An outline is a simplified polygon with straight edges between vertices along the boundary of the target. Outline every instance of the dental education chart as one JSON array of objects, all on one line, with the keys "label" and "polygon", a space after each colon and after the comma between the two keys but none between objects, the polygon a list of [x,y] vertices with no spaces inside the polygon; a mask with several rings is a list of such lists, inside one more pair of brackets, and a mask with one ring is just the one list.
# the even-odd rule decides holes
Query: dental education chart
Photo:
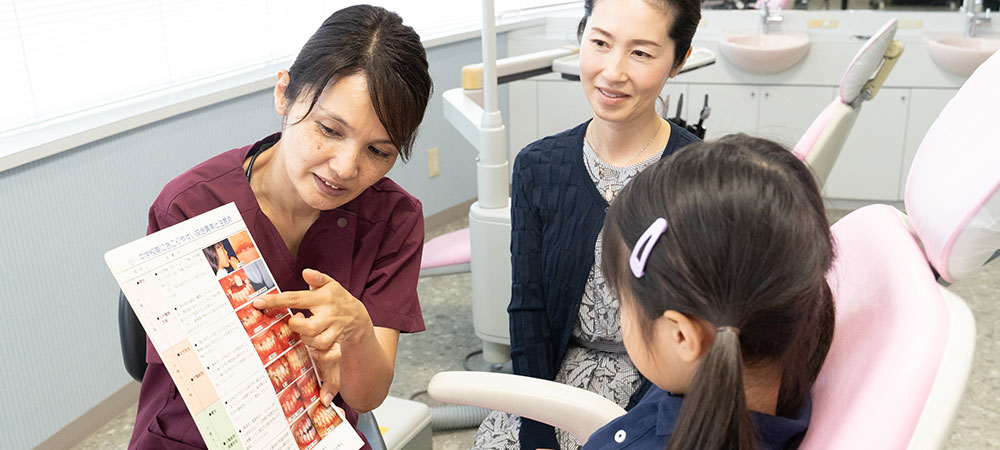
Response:
[{"label": "dental education chart", "polygon": [[256,296],[279,291],[235,204],[230,203],[107,252],[105,259],[177,387],[209,450],[261,449],[318,450],[358,450],[364,443],[336,406],[324,407],[319,400],[319,378],[311,357],[298,335],[288,327],[289,309],[258,310],[251,305]]}]

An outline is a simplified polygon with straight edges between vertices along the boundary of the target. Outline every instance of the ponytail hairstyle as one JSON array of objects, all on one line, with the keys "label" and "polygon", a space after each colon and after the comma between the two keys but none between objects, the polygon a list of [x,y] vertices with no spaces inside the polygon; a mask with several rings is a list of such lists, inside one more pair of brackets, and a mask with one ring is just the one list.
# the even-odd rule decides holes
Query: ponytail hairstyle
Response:
[{"label": "ponytail hairstyle", "polygon": [[[745,400],[743,367],[773,368],[781,378],[776,414],[789,417],[802,405],[826,355],[833,334],[834,310],[832,294],[825,278],[834,257],[831,234],[819,190],[810,170],[790,152],[774,142],[742,135],[731,135],[714,142],[694,143],[640,173],[620,193],[608,211],[604,229],[602,269],[611,288],[638,313],[639,327],[647,341],[652,338],[653,322],[669,309],[709,322],[719,329],[688,389],[667,449],[755,449],[759,445]],[[644,275],[637,278],[628,267],[633,248],[652,222],[661,217],[668,221],[665,233],[645,245],[652,247],[644,266]]]}]

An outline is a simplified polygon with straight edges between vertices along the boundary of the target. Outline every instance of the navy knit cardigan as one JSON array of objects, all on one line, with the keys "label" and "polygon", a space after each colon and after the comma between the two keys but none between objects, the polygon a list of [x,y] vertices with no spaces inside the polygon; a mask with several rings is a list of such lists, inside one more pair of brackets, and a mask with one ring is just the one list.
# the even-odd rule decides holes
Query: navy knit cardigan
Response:
[{"label": "navy knit cardigan", "polygon": [[[513,173],[511,215],[512,227],[512,297],[508,309],[510,321],[511,355],[515,374],[553,380],[562,361],[578,314],[586,281],[594,262],[595,245],[609,205],[599,192],[589,175],[583,161],[583,139],[589,121],[574,128],[529,144],[517,155]],[[553,427],[527,419],[521,419],[520,448],[527,450],[540,448],[559,449]],[[683,128],[671,123],[671,134],[662,156],[672,155],[678,149],[699,139]],[[643,384],[629,402],[629,408],[639,400],[650,384],[644,379]]]}]

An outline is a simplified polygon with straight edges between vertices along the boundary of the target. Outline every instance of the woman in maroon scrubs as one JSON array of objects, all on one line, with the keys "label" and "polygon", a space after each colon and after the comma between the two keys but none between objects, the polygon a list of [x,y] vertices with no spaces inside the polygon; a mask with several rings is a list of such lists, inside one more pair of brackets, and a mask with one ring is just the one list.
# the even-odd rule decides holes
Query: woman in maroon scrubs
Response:
[{"label": "woman in maroon scrubs", "polygon": [[[251,145],[221,153],[169,182],[149,210],[149,233],[234,201],[283,293],[261,297],[253,305],[259,308],[289,307],[301,310],[287,324],[302,337],[320,367],[324,384],[320,393],[323,403],[341,405],[353,425],[359,412],[374,409],[386,398],[391,382],[399,333],[424,330],[416,289],[424,233],[421,203],[385,176],[397,158],[408,159],[432,89],[425,52],[418,35],[395,14],[373,6],[353,6],[332,14],[306,43],[290,69],[279,73],[273,94],[277,112],[284,117],[282,130]],[[137,418],[129,449],[205,449],[205,444],[160,358],[147,340],[147,368],[141,389]]]}]

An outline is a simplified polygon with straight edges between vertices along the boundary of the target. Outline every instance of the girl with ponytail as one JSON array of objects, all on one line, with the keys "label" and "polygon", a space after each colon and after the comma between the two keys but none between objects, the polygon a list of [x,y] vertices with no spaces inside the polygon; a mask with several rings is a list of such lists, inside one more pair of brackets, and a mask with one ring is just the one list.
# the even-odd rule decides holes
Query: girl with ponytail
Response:
[{"label": "girl with ponytail", "polygon": [[603,270],[610,286],[621,298],[621,321],[625,346],[637,369],[655,385],[631,411],[595,432],[584,448],[623,447],[669,449],[771,449],[794,448],[807,428],[811,409],[809,391],[830,345],[834,320],[832,295],[825,278],[834,256],[828,224],[818,188],[808,168],[783,147],[767,140],[737,134],[713,142],[692,144],[637,175],[612,204],[603,228]]}]

